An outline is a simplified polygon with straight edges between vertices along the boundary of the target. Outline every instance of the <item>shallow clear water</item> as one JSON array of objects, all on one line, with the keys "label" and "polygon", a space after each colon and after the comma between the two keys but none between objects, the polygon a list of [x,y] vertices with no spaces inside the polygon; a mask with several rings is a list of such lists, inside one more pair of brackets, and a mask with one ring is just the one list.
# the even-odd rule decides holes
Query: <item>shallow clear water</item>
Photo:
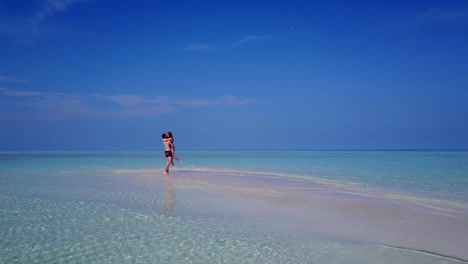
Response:
[{"label": "shallow clear water", "polygon": [[[0,263],[462,263],[457,260],[416,251],[393,248],[387,246],[343,241],[304,234],[277,224],[276,220],[253,216],[249,210],[256,210],[249,197],[229,196],[222,192],[208,191],[202,186],[192,186],[156,175],[145,180],[139,180],[127,173],[116,174],[111,171],[124,168],[151,168],[161,170],[165,160],[160,152],[5,152],[0,154]],[[184,161],[182,168],[226,168],[242,170],[267,171],[361,183],[365,185],[426,193],[431,195],[467,199],[467,152],[439,152],[306,151],[180,151],[179,155]]]},{"label": "shallow clear water", "polygon": [[[202,151],[178,151],[177,155],[183,159],[183,168],[214,168],[270,172],[281,173],[288,175],[299,175],[307,177],[357,183],[372,187],[378,187],[422,193],[448,199],[456,199],[468,202],[468,151],[417,150],[411,151],[312,151],[302,150],[298,151],[290,150],[204,150]],[[166,162],[162,152],[146,152],[0,152],[0,171],[77,170],[123,168],[145,168],[163,167]]]}]

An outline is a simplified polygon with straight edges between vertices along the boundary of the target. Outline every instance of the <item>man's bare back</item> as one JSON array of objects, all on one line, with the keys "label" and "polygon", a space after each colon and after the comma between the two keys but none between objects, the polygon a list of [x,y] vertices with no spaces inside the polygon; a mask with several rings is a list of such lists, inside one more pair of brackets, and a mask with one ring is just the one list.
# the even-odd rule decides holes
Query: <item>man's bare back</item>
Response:
[{"label": "man's bare back", "polygon": [[171,151],[173,147],[173,146],[170,140],[168,139],[163,139],[163,144],[166,152],[167,151]]}]

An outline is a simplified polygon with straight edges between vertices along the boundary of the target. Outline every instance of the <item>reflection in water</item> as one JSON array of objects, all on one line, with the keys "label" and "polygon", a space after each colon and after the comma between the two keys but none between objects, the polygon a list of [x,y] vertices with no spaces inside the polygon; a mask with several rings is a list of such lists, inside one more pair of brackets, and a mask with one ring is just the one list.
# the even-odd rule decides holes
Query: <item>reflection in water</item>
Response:
[{"label": "reflection in water", "polygon": [[176,197],[174,183],[172,178],[168,177],[164,177],[163,184],[164,182],[164,193],[165,191],[164,200],[165,200],[164,205],[164,209],[158,214],[165,215],[170,215],[173,211],[175,207],[176,201]]}]

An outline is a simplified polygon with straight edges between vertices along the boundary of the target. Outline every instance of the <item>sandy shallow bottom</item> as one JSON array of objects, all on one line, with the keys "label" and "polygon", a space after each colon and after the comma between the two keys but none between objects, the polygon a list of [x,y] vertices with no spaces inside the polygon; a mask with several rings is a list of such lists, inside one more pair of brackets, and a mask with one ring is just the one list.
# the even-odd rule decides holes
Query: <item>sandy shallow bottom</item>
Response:
[{"label": "sandy shallow bottom", "polygon": [[465,263],[468,258],[468,210],[466,205],[397,193],[368,190],[356,185],[346,185],[330,182],[319,182],[276,175],[234,171],[176,170],[168,176],[152,169],[146,170],[86,171],[64,171],[39,175],[18,175],[2,177],[0,187],[0,263]]}]

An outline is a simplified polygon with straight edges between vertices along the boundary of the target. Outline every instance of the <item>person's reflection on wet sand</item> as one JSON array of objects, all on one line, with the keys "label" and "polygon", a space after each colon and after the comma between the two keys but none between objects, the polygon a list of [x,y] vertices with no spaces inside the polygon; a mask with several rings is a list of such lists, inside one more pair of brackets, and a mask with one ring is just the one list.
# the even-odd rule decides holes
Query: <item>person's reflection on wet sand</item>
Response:
[{"label": "person's reflection on wet sand", "polygon": [[165,192],[164,199],[165,201],[163,210],[158,214],[162,215],[166,215],[164,216],[170,215],[173,211],[175,207],[176,201],[176,196],[174,184],[173,179],[168,177],[165,177],[163,181],[164,187],[164,194]]}]

